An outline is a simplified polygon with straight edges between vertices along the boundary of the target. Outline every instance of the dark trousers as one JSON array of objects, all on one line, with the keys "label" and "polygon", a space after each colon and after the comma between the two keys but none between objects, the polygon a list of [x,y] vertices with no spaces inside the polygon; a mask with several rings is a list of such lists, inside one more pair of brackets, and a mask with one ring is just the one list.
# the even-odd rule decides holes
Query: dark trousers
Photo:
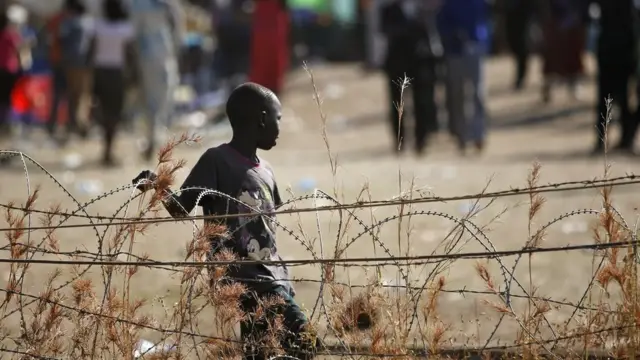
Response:
[{"label": "dark trousers", "polygon": [[14,87],[19,78],[19,74],[11,72],[4,70],[0,70],[0,136],[9,135],[9,117],[11,109],[11,95]]},{"label": "dark trousers", "polygon": [[98,68],[94,68],[94,95],[97,102],[98,110],[97,108],[96,116],[104,131],[104,160],[111,160],[113,144],[116,135],[117,127],[123,116],[125,83],[124,78],[124,71],[120,68]]},{"label": "dark trousers", "polygon": [[91,104],[91,97],[93,76],[92,69],[85,67],[75,66],[71,66],[66,69],[66,76],[68,104],[68,129],[79,132],[85,137],[89,127]]},{"label": "dark trousers", "polygon": [[516,67],[516,71],[515,88],[521,88],[526,77],[529,57],[529,27],[530,25],[528,19],[522,16],[508,15],[506,21],[507,39],[508,45],[515,61]]},{"label": "dark trousers", "polygon": [[66,85],[67,75],[65,69],[59,65],[52,68],[52,101],[49,116],[47,123],[47,129],[50,134],[54,134],[57,127],[59,106],[66,94]]},{"label": "dark trousers", "polygon": [[[302,359],[313,359],[317,344],[304,334],[308,320],[286,287],[277,287],[266,293],[248,292],[241,300],[241,309],[248,315],[245,320],[241,322],[241,338],[245,346],[245,354],[244,359],[251,360],[265,360],[269,358],[269,353],[274,353],[260,345],[262,339],[269,334],[270,328],[269,322],[274,320],[277,316],[281,316],[284,331],[280,338],[281,347],[287,355]],[[282,300],[279,304],[260,311],[263,315],[259,317],[256,316],[257,310],[264,299],[276,296]]]},{"label": "dark trousers", "polygon": [[599,58],[598,67],[597,83],[598,88],[597,131],[597,144],[598,148],[602,148],[606,122],[607,110],[605,99],[610,96],[615,104],[620,107],[620,122],[622,130],[622,136],[618,146],[625,147],[632,147],[638,125],[638,121],[637,116],[630,111],[629,104],[628,84],[631,76],[631,68],[629,65],[615,61],[615,56],[610,58],[614,61],[603,61]]},{"label": "dark trousers", "polygon": [[[437,114],[437,110],[435,102],[436,64],[435,60],[429,60],[423,62],[417,66],[408,67],[409,71],[396,67],[389,68],[386,72],[389,96],[392,103],[388,117],[393,132],[394,142],[397,149],[404,144],[405,134],[405,125],[404,116],[400,120],[399,107],[401,103],[401,98],[406,98],[407,92],[410,91],[412,95],[414,108],[414,144],[417,151],[422,151],[426,145],[428,135],[438,131]],[[405,75],[410,79],[409,87],[403,91],[402,85]]]}]

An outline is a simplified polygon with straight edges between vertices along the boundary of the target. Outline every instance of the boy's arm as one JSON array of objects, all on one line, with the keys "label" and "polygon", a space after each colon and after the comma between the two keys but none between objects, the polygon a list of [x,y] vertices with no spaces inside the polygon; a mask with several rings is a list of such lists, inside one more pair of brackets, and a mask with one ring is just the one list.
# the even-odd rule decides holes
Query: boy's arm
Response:
[{"label": "boy's arm", "polygon": [[[182,186],[179,195],[171,192],[163,203],[168,212],[174,217],[181,217],[188,216],[196,205],[201,204],[201,192],[208,190],[217,190],[217,185],[216,163],[214,154],[210,151],[206,151],[197,162],[185,180]],[[210,198],[214,195],[210,195],[203,198]]]},{"label": "boy's arm", "polygon": [[[196,205],[201,202],[200,195],[203,191],[210,190],[215,190],[217,186],[214,154],[207,150],[200,158],[189,174],[181,187],[181,191],[178,194],[170,189],[164,189],[163,205],[172,217],[176,218],[188,216]],[[156,179],[156,174],[145,171],[132,181],[136,185],[142,181],[140,180],[147,179],[154,183]],[[144,191],[148,185],[142,184],[138,188]]]}]

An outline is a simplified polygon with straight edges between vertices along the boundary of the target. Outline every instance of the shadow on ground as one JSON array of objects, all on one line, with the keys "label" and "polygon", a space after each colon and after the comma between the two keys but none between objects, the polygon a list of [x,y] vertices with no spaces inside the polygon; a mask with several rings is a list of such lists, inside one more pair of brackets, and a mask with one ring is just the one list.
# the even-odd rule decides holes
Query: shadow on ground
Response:
[{"label": "shadow on ground", "polygon": [[[589,104],[577,104],[572,107],[550,111],[540,114],[531,114],[531,111],[524,111],[517,114],[504,114],[491,116],[489,122],[490,130],[512,130],[510,129],[526,126],[538,126],[547,125],[557,120],[581,114],[587,115],[592,112],[593,106]],[[374,125],[386,121],[386,117],[378,112],[372,113],[346,119],[345,124],[345,129],[356,129]],[[407,106],[406,114],[412,114],[413,109]],[[445,122],[443,116],[439,116],[441,123]],[[441,114],[445,113],[444,109],[440,109]]]},{"label": "shadow on ground", "polygon": [[[542,152],[506,155],[498,160],[508,163],[537,160],[541,162],[558,162],[582,160],[598,163],[604,162],[604,155],[593,155],[591,151],[590,144],[585,144],[585,149],[581,150],[576,150],[568,152]],[[607,155],[607,160],[628,161],[636,161],[640,159],[640,156],[631,154],[620,153],[613,151]]]}]

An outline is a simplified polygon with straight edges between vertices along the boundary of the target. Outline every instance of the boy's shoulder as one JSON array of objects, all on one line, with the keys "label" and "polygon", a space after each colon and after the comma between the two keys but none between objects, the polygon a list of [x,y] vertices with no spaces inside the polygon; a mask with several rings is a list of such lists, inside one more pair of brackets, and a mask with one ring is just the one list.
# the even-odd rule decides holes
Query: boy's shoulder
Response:
[{"label": "boy's shoulder", "polygon": [[226,155],[226,151],[225,150],[226,144],[210,147],[204,151],[205,152],[201,155],[204,157],[208,157],[210,158],[222,156]]},{"label": "boy's shoulder", "polygon": [[233,166],[237,163],[243,163],[244,158],[241,156],[232,148],[226,143],[220,145],[211,147],[206,150],[201,156],[202,159],[213,162],[225,163],[229,165],[229,166]]},{"label": "boy's shoulder", "polygon": [[270,163],[262,157],[258,156],[259,163],[257,164],[248,161],[247,159],[240,155],[227,144],[224,144],[208,148],[201,157],[207,161],[225,163],[229,166],[233,167],[237,166],[242,167],[250,167],[260,172],[260,169],[264,170],[274,178],[274,172]]}]

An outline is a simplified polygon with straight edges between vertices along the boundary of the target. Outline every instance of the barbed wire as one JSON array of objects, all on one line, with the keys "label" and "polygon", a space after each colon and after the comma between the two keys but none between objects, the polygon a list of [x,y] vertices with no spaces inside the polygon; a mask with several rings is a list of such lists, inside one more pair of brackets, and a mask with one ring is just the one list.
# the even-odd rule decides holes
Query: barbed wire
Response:
[{"label": "barbed wire", "polygon": [[[527,188],[515,188],[490,192],[469,194],[460,196],[440,197],[418,197],[407,199],[360,201],[348,204],[319,206],[311,208],[301,208],[278,210],[271,212],[266,212],[258,210],[247,213],[224,214],[172,217],[156,217],[152,218],[134,217],[114,217],[95,215],[84,215],[62,212],[54,212],[36,209],[29,209],[9,204],[0,203],[0,207],[11,210],[25,211],[47,215],[52,215],[110,221],[110,223],[80,224],[61,225],[56,227],[48,226],[41,226],[17,228],[0,228],[0,232],[20,230],[24,231],[60,229],[88,227],[119,226],[168,222],[178,222],[194,220],[219,220],[243,217],[254,217],[268,215],[279,215],[342,210],[364,209],[371,207],[401,206],[406,205],[486,199],[493,199],[503,197],[528,195],[533,193],[566,192],[608,187],[615,187],[639,184],[640,180],[635,173],[623,176],[607,179],[581,180],[555,183]],[[313,199],[315,195],[305,195],[282,204],[279,208],[288,205],[292,202]],[[194,187],[179,190],[183,192],[191,190],[206,191],[211,189]],[[123,185],[121,189],[135,188],[135,185]]]},{"label": "barbed wire", "polygon": [[[587,250],[598,251],[627,247],[636,249],[638,242],[634,232],[615,208],[575,210],[561,215],[540,227],[537,232],[543,232],[549,227],[564,219],[578,215],[598,216],[610,210],[617,216],[614,220],[625,233],[622,241],[550,247],[527,247],[511,250],[497,250],[482,228],[470,220],[482,208],[476,207],[481,199],[495,199],[499,197],[601,188],[607,189],[640,183],[638,176],[632,174],[616,178],[575,181],[450,197],[414,197],[409,195],[389,200],[365,201],[343,204],[320,190],[285,202],[274,212],[264,213],[228,196],[206,189],[181,189],[200,191],[200,196],[219,196],[251,209],[251,213],[222,216],[195,215],[177,218],[165,217],[149,218],[143,216],[146,211],[137,211],[138,216],[120,216],[121,212],[127,213],[132,200],[142,200],[144,195],[135,191],[136,185],[125,185],[106,192],[82,204],[74,199],[78,208],[70,212],[52,211],[17,206],[13,204],[0,204],[6,211],[20,211],[29,216],[36,214],[62,217],[57,225],[45,226],[11,226],[0,231],[24,232],[30,236],[39,230],[50,231],[67,228],[93,227],[98,241],[98,252],[85,250],[57,251],[42,247],[46,235],[37,245],[14,242],[0,249],[9,252],[20,246],[28,252],[21,258],[0,258],[0,262],[15,265],[30,265],[39,264],[84,266],[83,270],[54,290],[59,291],[83,276],[93,266],[101,267],[105,285],[104,294],[99,311],[91,311],[14,289],[0,288],[3,293],[19,297],[20,307],[5,312],[0,320],[19,312],[24,319],[24,309],[31,304],[44,302],[75,312],[165,334],[244,344],[236,339],[209,336],[194,330],[193,323],[175,329],[151,326],[104,313],[105,298],[110,289],[112,270],[104,270],[125,266],[164,270],[183,275],[187,268],[222,267],[264,264],[268,265],[308,266],[320,265],[320,280],[302,278],[290,280],[296,282],[315,283],[319,285],[318,295],[311,319],[318,306],[320,316],[328,323],[325,336],[333,335],[336,344],[329,344],[324,354],[331,356],[406,357],[412,354],[428,354],[425,348],[407,349],[407,354],[372,354],[369,348],[348,344],[337,334],[324,299],[326,286],[340,286],[352,289],[376,288],[406,292],[414,307],[410,311],[408,331],[424,326],[417,317],[420,298],[443,268],[460,259],[485,259],[496,261],[504,284],[497,290],[441,289],[443,293],[482,295],[497,298],[524,334],[534,339],[513,307],[512,298],[544,302],[570,308],[616,315],[621,313],[614,309],[584,305],[584,297],[576,303],[538,296],[520,283],[515,273],[521,257],[526,254]],[[301,236],[279,222],[274,223],[294,240],[303,245],[312,258],[276,261],[157,261],[123,249],[123,243],[104,252],[102,245],[109,227],[190,220],[196,233],[195,219],[216,219],[281,214],[315,213],[317,221],[320,212],[337,212],[339,216],[336,244],[343,240],[344,248],[339,257],[336,247],[333,258],[328,258],[322,249],[323,237],[318,220],[316,224],[320,247],[319,253],[314,250],[314,245],[300,230]],[[455,226],[443,240],[445,253],[432,253],[428,255],[395,256],[379,236],[380,227],[391,222],[414,216],[434,216],[452,222]],[[328,266],[344,267],[348,278],[349,268],[380,268],[394,266],[403,281],[404,285],[390,285],[379,280],[370,284],[354,284],[327,279],[325,272]],[[586,336],[621,330],[625,327],[608,328],[562,336],[556,333],[546,315],[542,314],[542,322],[550,331],[552,338],[501,346],[489,346],[506,315],[501,316],[495,328],[485,340],[484,346],[463,349],[469,352],[480,352],[509,349],[537,345],[548,351],[545,345]],[[475,206],[463,217],[456,217],[442,212],[413,210],[413,205],[475,199]],[[112,216],[91,215],[86,210],[88,206],[123,191],[130,191],[128,198]],[[408,209],[378,221],[372,217],[370,225],[354,213],[356,209],[398,205]],[[382,249],[386,256],[361,257],[347,257],[347,249],[364,236],[370,236],[375,249]],[[195,281],[189,280],[183,290],[189,297],[188,315],[191,320],[194,313],[191,295],[194,291]],[[477,242],[486,251],[462,252],[462,248],[471,241]],[[421,267],[419,281],[409,281],[409,267]],[[352,224],[362,229],[349,239],[343,227]],[[225,276],[220,279],[250,284],[257,280]],[[6,348],[7,352],[28,357],[54,359],[36,356],[20,350]],[[50,173],[36,163],[68,196],[73,197]],[[88,219],[90,224],[64,224],[72,218]],[[516,255],[516,261],[508,268],[500,259]],[[295,207],[299,201],[314,201],[314,207]],[[34,259],[35,254],[55,256],[59,259]],[[318,199],[328,200],[336,205],[317,206]],[[600,267],[598,265],[588,286],[590,288]],[[34,160],[21,153],[23,163]],[[23,284],[24,272],[17,283]],[[97,227],[105,227],[101,235]],[[25,165],[25,177],[29,178]],[[116,260],[123,257],[128,260]]]},{"label": "barbed wire", "polygon": [[232,266],[255,265],[263,265],[267,266],[282,265],[295,266],[321,264],[340,264],[344,266],[362,266],[362,263],[376,263],[369,266],[395,266],[397,262],[403,262],[407,265],[422,265],[432,263],[430,260],[482,259],[504,257],[528,254],[583,250],[601,250],[639,245],[639,240],[608,243],[600,243],[539,248],[540,247],[525,248],[517,250],[506,250],[491,252],[476,252],[449,254],[384,257],[339,258],[331,259],[299,259],[263,261],[258,260],[178,261],[161,261],[153,260],[123,261],[89,260],[26,259],[14,259],[0,258],[0,263],[31,264],[66,265],[82,265],[117,266],[141,266],[146,267],[161,266],[186,267]]}]

